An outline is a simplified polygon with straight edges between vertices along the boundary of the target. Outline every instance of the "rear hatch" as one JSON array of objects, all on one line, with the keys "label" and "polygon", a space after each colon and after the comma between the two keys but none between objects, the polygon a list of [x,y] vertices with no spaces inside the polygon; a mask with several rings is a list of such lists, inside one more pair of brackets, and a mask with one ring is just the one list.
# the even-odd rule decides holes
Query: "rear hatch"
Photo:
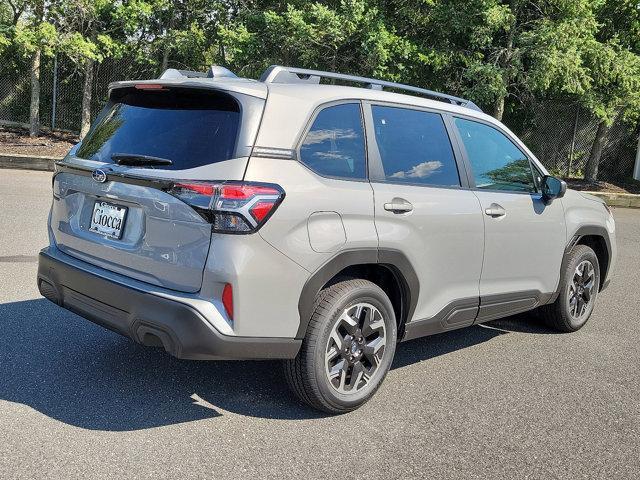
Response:
[{"label": "rear hatch", "polygon": [[83,141],[58,165],[53,187],[54,195],[50,223],[51,235],[61,251],[92,264],[157,286],[185,292],[196,292],[201,288],[203,273],[211,241],[212,225],[201,213],[170,192],[169,186],[180,181],[233,181],[242,179],[264,105],[263,97],[233,91],[233,84],[224,90],[212,87],[214,80],[196,82],[128,83],[118,85],[110,92],[110,100]]}]

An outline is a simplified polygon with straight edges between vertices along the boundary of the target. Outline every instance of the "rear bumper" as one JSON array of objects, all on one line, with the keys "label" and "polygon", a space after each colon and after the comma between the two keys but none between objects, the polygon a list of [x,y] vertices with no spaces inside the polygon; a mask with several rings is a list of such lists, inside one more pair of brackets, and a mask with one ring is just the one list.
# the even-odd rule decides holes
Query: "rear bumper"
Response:
[{"label": "rear bumper", "polygon": [[40,251],[38,273],[38,288],[45,298],[97,324],[130,338],[138,343],[149,346],[162,346],[169,353],[178,358],[200,360],[225,359],[270,359],[295,357],[301,345],[301,340],[285,338],[243,337],[224,335],[217,330],[191,305],[159,296],[100,276],[64,261],[65,255],[52,246]]}]

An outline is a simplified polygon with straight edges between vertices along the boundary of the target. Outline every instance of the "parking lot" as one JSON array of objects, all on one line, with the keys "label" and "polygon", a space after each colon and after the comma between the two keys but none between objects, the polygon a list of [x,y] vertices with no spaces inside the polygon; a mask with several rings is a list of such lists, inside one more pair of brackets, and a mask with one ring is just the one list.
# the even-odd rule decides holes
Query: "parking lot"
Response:
[{"label": "parking lot", "polygon": [[203,478],[387,478],[638,478],[640,471],[640,210],[618,209],[614,212],[618,227],[619,261],[612,285],[599,297],[593,317],[580,333],[556,335],[525,315],[402,344],[386,381],[372,401],[356,412],[338,417],[323,416],[299,404],[287,391],[277,362],[193,362],[176,360],[160,350],[142,347],[63,310],[41,298],[36,290],[37,251],[47,243],[46,218],[51,196],[49,173],[0,170],[0,474],[2,478],[130,477]]}]

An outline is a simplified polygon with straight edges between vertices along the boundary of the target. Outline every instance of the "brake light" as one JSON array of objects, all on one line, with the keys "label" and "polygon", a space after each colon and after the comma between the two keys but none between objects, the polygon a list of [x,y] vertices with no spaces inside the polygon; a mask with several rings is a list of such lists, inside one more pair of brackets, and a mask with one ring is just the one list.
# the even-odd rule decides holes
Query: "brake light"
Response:
[{"label": "brake light", "polygon": [[207,182],[177,182],[167,191],[190,205],[212,224],[214,232],[223,233],[253,233],[261,227],[284,199],[285,194],[280,186],[271,184],[261,184],[245,182],[227,182],[223,183]]},{"label": "brake light", "polygon": [[253,196],[262,194],[267,195],[271,195],[279,193],[272,187],[257,185],[243,184],[236,185],[221,185],[221,194],[224,198],[231,199],[247,199]]},{"label": "brake light", "polygon": [[233,320],[233,292],[231,284],[227,283],[223,288],[222,297],[222,302],[227,314],[229,319]]},{"label": "brake light", "polygon": [[215,186],[211,185],[203,184],[198,184],[194,183],[192,184],[182,183],[178,183],[174,185],[175,188],[179,188],[191,191],[201,195],[208,196],[212,196],[215,191]]},{"label": "brake light", "polygon": [[165,86],[164,86],[160,84],[136,84],[134,87],[139,90],[165,90]]}]

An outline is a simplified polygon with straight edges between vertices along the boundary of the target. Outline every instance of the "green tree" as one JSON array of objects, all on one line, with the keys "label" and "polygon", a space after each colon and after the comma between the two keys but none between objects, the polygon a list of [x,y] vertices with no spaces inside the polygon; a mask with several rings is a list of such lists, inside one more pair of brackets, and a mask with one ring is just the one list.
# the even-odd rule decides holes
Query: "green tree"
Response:
[{"label": "green tree", "polygon": [[428,2],[417,0],[383,2],[387,19],[397,18],[398,32],[410,40],[421,52],[425,77],[423,81],[470,98],[484,106],[498,119],[502,119],[506,103],[511,100],[517,101],[540,92],[558,91],[565,93],[578,93],[584,91],[589,79],[582,57],[582,46],[592,38],[597,28],[592,0],[464,0],[435,0]]},{"label": "green tree", "polygon": [[585,179],[592,182],[597,180],[600,162],[606,139],[611,126],[619,115],[630,122],[637,122],[640,117],[640,57],[622,46],[615,38],[604,43],[595,43],[589,57],[592,77],[592,86],[582,97],[582,103],[600,120],[585,169]]},{"label": "green tree", "polygon": [[158,11],[159,15],[157,19],[160,32],[158,46],[161,51],[160,72],[166,70],[172,57],[174,61],[187,67],[196,68],[204,66],[205,54],[217,40],[217,32],[218,23],[225,15],[225,6],[224,2],[213,0],[174,0],[167,1],[165,6]]},{"label": "green tree", "polygon": [[637,54],[640,54],[640,3],[636,0],[607,0],[602,5],[598,12],[599,21],[601,22],[600,35],[605,38],[617,38],[624,47]]},{"label": "green tree", "polygon": [[190,68],[203,69],[209,57],[208,53],[218,42],[217,30],[220,23],[224,23],[236,10],[234,2],[218,0],[132,0],[124,2],[116,8],[115,14],[127,44],[128,53],[135,55],[141,61],[146,61],[156,66],[160,74],[170,66],[181,68]]},{"label": "green tree", "polygon": [[95,64],[102,61],[107,56],[115,57],[124,49],[111,35],[115,28],[115,10],[119,5],[109,0],[63,0],[52,11],[52,15],[59,29],[60,43],[59,50],[74,62],[84,73],[84,81],[82,91],[80,134],[81,139],[87,133],[90,123],[92,92]]},{"label": "green tree", "polygon": [[50,21],[51,1],[47,3],[43,0],[17,1],[8,3],[11,8],[12,15],[11,24],[5,30],[7,37],[19,54],[29,59],[30,67],[31,98],[30,103],[29,122],[30,126],[29,130],[32,137],[40,134],[40,113],[39,109],[40,97],[40,68],[42,56],[53,56],[58,42],[58,33],[55,27]]},{"label": "green tree", "polygon": [[597,181],[602,154],[611,125],[619,116],[631,123],[637,123],[640,118],[640,6],[637,1],[623,0],[608,0],[600,5],[598,12],[599,29],[595,41],[589,45],[587,56],[592,80],[590,88],[581,98],[582,102],[599,121],[595,137],[585,169],[585,179],[592,182]]},{"label": "green tree", "polygon": [[283,64],[378,76],[394,80],[401,78],[401,74],[412,53],[412,45],[402,39],[386,26],[376,9],[364,0],[345,0],[330,7],[318,2],[297,6],[291,3],[282,11],[251,9],[240,13],[228,26],[222,24],[218,32],[222,47],[210,53],[210,58],[229,65],[244,76],[258,76],[269,64]]}]

